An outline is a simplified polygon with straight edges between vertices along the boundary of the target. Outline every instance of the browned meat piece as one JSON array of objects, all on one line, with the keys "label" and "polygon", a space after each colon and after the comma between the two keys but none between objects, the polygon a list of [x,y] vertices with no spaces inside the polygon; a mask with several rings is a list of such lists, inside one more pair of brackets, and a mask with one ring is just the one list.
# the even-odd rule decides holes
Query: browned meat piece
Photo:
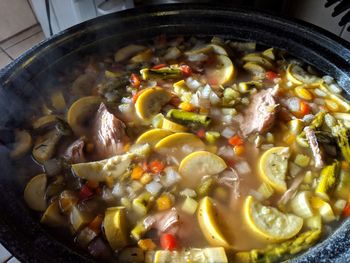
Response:
[{"label": "browned meat piece", "polygon": [[244,115],[244,121],[240,124],[240,128],[244,137],[247,137],[249,134],[257,132],[261,134],[266,132],[273,126],[277,110],[277,104],[275,98],[275,94],[273,89],[266,89],[268,90],[263,90],[253,95],[252,94],[252,99],[249,107],[245,110]]},{"label": "browned meat piece", "polygon": [[324,163],[321,150],[318,144],[318,143],[314,130],[313,130],[308,126],[304,128],[305,134],[310,146],[314,159],[316,168],[322,168],[324,165]]},{"label": "browned meat piece", "polygon": [[85,162],[86,160],[83,149],[85,145],[85,143],[83,139],[81,138],[72,143],[66,150],[64,154],[65,159],[69,160],[72,163],[78,163]]},{"label": "browned meat piece", "polygon": [[161,212],[148,216],[144,219],[144,225],[147,230],[153,228],[158,230],[162,232],[168,232],[175,229],[177,230],[178,229],[179,221],[179,216],[175,208],[173,208],[168,211],[162,212]]},{"label": "browned meat piece", "polygon": [[108,158],[120,154],[124,153],[124,143],[128,140],[127,136],[125,132],[125,124],[108,111],[104,103],[101,103],[96,115],[93,128],[94,130],[94,136],[93,136],[96,152],[99,158]]}]

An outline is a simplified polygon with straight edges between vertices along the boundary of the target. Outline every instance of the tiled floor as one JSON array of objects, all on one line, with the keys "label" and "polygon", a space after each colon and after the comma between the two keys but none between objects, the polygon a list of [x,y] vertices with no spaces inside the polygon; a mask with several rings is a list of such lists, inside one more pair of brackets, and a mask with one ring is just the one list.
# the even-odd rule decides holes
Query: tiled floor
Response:
[{"label": "tiled floor", "polygon": [[27,50],[40,42],[45,39],[45,37],[39,24],[32,27],[0,43],[0,68],[2,68]]}]

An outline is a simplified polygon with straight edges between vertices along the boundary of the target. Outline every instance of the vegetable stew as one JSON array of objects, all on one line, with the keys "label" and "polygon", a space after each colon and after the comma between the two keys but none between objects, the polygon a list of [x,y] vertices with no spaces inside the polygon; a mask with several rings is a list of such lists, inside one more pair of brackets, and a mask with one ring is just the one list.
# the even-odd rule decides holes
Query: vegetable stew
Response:
[{"label": "vegetable stew", "polygon": [[350,102],[342,95],[342,90],[331,76],[324,76],[314,68],[280,50],[217,38],[208,39],[178,37],[169,39],[162,35],[149,43],[130,44],[110,53],[89,57],[84,64],[59,79],[61,89],[55,89],[40,107],[41,113],[32,117],[30,129],[15,130],[15,141],[10,152],[11,158],[20,161],[31,156],[38,172],[30,174],[24,190],[24,199],[29,208],[41,215],[41,223],[55,229],[66,229],[75,243],[97,260],[107,262],[273,262],[289,259],[319,242],[333,231],[338,222],[350,215],[350,136]]}]

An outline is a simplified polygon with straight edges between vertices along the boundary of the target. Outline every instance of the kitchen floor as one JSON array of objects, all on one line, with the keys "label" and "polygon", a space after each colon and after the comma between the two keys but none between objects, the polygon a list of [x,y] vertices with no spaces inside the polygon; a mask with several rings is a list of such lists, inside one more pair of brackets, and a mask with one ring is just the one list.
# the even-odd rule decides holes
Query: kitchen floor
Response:
[{"label": "kitchen floor", "polygon": [[0,43],[0,69],[4,67],[23,53],[27,50],[40,42],[45,39],[41,26],[37,24],[1,42]]}]

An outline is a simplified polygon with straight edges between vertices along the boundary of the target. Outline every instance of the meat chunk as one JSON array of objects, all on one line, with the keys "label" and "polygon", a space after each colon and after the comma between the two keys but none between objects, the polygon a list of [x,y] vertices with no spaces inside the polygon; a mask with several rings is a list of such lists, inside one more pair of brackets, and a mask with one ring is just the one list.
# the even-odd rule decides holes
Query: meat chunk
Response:
[{"label": "meat chunk", "polygon": [[95,148],[97,155],[101,158],[108,158],[120,154],[125,153],[123,147],[125,143],[128,139],[125,130],[125,124],[111,113],[107,109],[104,103],[101,103],[94,120],[94,134],[93,138],[95,143]]},{"label": "meat chunk", "polygon": [[173,232],[170,230],[178,229],[179,221],[179,216],[176,209],[174,208],[173,208],[168,211],[162,212],[157,213],[149,216],[144,219],[144,225],[146,229],[150,229],[153,228],[158,230],[162,232]]},{"label": "meat chunk", "polygon": [[84,149],[85,143],[83,139],[81,138],[72,143],[66,150],[64,154],[65,159],[69,160],[72,163],[78,163],[85,162],[86,160],[83,149]]},{"label": "meat chunk", "polygon": [[263,90],[253,95],[252,94],[252,99],[249,107],[245,110],[244,115],[244,119],[240,126],[243,136],[246,137],[250,134],[257,132],[260,134],[262,134],[266,132],[273,126],[277,110],[277,105],[275,97],[275,91],[272,89],[266,89],[268,90]]},{"label": "meat chunk", "polygon": [[324,163],[321,150],[318,143],[314,130],[308,126],[304,128],[305,134],[310,146],[314,159],[316,168],[322,168],[324,165]]}]

